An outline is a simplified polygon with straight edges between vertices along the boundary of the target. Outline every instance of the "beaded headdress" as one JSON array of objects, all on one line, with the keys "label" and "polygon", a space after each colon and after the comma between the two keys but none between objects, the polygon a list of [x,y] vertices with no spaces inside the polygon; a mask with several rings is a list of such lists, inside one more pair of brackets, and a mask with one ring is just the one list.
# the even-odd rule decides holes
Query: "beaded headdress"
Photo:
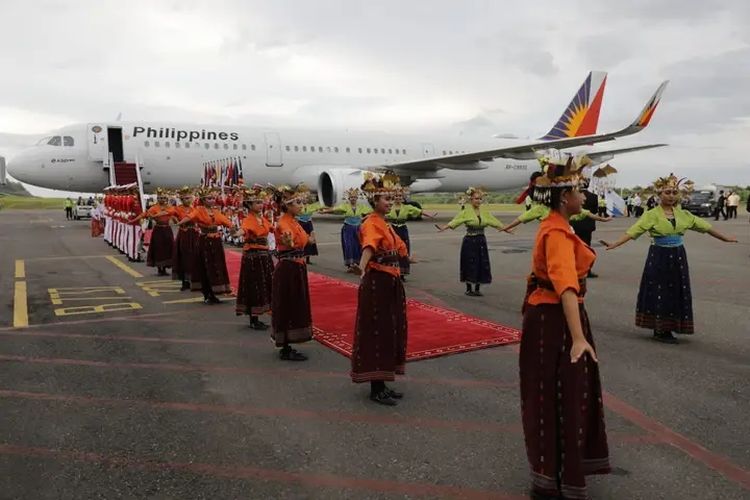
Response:
[{"label": "beaded headdress", "polygon": [[271,194],[272,186],[264,186],[256,184],[251,187],[244,187],[241,192],[242,192],[243,201],[259,201],[263,202],[268,199]]},{"label": "beaded headdress", "polygon": [[284,204],[288,204],[294,202],[304,203],[308,197],[309,189],[303,182],[293,187],[286,185],[279,186],[274,188],[274,194],[277,201]]},{"label": "beaded headdress", "polygon": [[379,195],[392,195],[398,192],[402,192],[399,176],[392,171],[386,171],[381,175],[374,174],[370,172],[365,172],[364,177],[365,180],[360,189],[366,198],[371,199]]},{"label": "beaded headdress", "polygon": [[486,194],[486,190],[482,187],[469,187],[465,192],[466,195],[470,198],[474,196],[475,195],[479,195],[483,199]]},{"label": "beaded headdress", "polygon": [[356,187],[352,187],[344,191],[344,197],[347,199],[354,198],[354,197],[358,198],[360,194],[360,190]]},{"label": "beaded headdress", "polygon": [[683,193],[690,193],[694,188],[694,182],[685,178],[678,178],[672,172],[666,177],[661,177],[653,182],[653,189],[658,193],[659,193],[666,189],[673,189]]},{"label": "beaded headdress", "polygon": [[576,156],[553,149],[537,152],[537,157],[542,169],[543,174],[535,179],[533,194],[534,201],[545,204],[550,204],[553,188],[574,188],[579,186],[582,178],[582,169],[592,163],[591,159],[586,155]]}]

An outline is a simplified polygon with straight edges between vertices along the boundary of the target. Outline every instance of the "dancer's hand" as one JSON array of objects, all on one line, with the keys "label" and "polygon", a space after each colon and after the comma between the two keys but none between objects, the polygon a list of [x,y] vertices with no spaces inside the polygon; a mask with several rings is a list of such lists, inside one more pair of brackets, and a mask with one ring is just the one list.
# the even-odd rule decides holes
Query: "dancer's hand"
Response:
[{"label": "dancer's hand", "polygon": [[437,231],[442,232],[449,228],[449,226],[447,225],[441,225],[435,224],[435,227],[439,230]]},{"label": "dancer's hand", "polygon": [[584,354],[588,353],[591,357],[593,361],[598,363],[597,357],[593,347],[585,340],[581,340],[573,343],[570,353],[571,359],[571,363],[576,363]]}]

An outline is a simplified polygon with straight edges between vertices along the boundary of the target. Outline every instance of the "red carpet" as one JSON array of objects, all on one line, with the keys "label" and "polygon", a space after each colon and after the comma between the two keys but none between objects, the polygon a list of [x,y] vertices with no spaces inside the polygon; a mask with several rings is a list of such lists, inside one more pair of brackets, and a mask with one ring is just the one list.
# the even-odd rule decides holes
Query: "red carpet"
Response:
[{"label": "red carpet", "polygon": [[[409,333],[407,349],[407,361],[413,361],[519,342],[521,332],[515,329],[466,315],[462,313],[412,300],[407,301],[407,315],[409,326]],[[357,284],[310,272],[309,281],[316,341],[348,357],[351,356],[357,300]],[[233,289],[236,289],[241,259],[241,253],[234,251],[226,251],[227,265]]]}]

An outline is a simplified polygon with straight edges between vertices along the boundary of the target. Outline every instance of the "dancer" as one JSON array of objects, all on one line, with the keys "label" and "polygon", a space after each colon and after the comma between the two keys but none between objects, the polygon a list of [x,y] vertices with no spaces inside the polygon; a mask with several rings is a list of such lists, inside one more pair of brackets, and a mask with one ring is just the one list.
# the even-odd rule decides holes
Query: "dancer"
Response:
[{"label": "dancer", "polygon": [[407,255],[399,258],[400,276],[401,281],[405,281],[405,276],[410,274],[410,265],[412,262],[409,232],[406,224],[408,220],[418,217],[422,215],[429,218],[434,218],[434,215],[424,214],[422,209],[412,205],[404,203],[407,189],[401,186],[399,189],[394,191],[392,195],[392,206],[386,215],[386,219],[399,237],[405,243],[407,250]]},{"label": "dancer", "polygon": [[571,159],[555,150],[550,150],[541,160],[548,171],[536,181],[535,200],[551,208],[550,214],[540,225],[533,248],[531,286],[525,308],[519,360],[522,418],[526,447],[531,473],[533,498],[587,498],[585,475],[609,473],[608,445],[605,431],[600,378],[590,325],[583,303],[586,275],[595,259],[595,253],[570,231],[569,217],[580,211],[583,198],[577,187],[579,177]]},{"label": "dancer", "polygon": [[156,192],[157,196],[157,203],[153,205],[133,219],[128,221],[129,224],[139,224],[142,219],[146,218],[154,222],[154,226],[152,232],[146,260],[148,267],[156,267],[159,276],[167,276],[166,267],[172,267],[172,262],[174,242],[174,237],[170,225],[170,221],[173,217],[173,213],[172,209],[169,205],[169,195],[167,191],[161,188],[157,188]]},{"label": "dancer", "polygon": [[341,230],[341,240],[344,262],[348,272],[357,273],[357,265],[361,258],[361,249],[359,239],[359,229],[364,216],[372,212],[372,208],[368,205],[358,204],[359,192],[357,188],[351,188],[345,192],[348,201],[339,205],[334,208],[325,208],[319,211],[322,213],[328,213],[341,214],[345,216],[344,223]]},{"label": "dancer", "polygon": [[392,198],[400,191],[399,178],[392,172],[386,172],[381,178],[367,173],[361,189],[374,210],[373,214],[366,218],[361,228],[360,236],[363,252],[359,266],[362,278],[359,288],[354,339],[351,361],[351,378],[354,383],[370,382],[370,399],[379,404],[394,406],[404,395],[386,386],[385,381],[394,381],[396,374],[403,375],[405,368],[407,333],[406,302],[404,288],[400,280],[400,259],[409,256],[406,245],[384,218],[391,210]]},{"label": "dancer", "polygon": [[314,242],[315,240],[314,226],[312,220],[312,216],[320,210],[323,206],[316,200],[312,199],[317,197],[312,192],[308,192],[305,203],[300,212],[296,217],[297,220],[308,235],[312,237],[312,242],[310,242],[305,246],[304,253],[307,265],[312,263],[310,257],[319,255],[317,244]]},{"label": "dancer", "polygon": [[221,302],[217,295],[231,292],[221,235],[218,230],[219,226],[231,227],[231,222],[215,207],[216,197],[218,192],[211,188],[204,188],[197,190],[201,205],[192,209],[188,215],[179,222],[181,226],[190,223],[195,223],[200,231],[196,253],[191,272],[191,287],[202,291],[205,304],[217,304]]},{"label": "dancer", "polygon": [[487,226],[495,228],[499,231],[503,230],[504,226],[498,219],[493,216],[487,208],[482,205],[485,192],[480,188],[471,187],[466,191],[470,204],[466,206],[446,225],[436,225],[437,229],[441,232],[447,229],[453,229],[465,224],[467,230],[462,242],[460,262],[460,281],[466,284],[466,296],[482,296],[479,285],[492,283],[491,268],[487,243],[484,231]]},{"label": "dancer", "polygon": [[263,205],[270,194],[260,186],[255,186],[251,189],[244,188],[243,199],[243,205],[248,211],[238,232],[244,240],[244,244],[238,285],[236,307],[236,315],[250,315],[250,327],[256,330],[266,330],[268,325],[259,320],[258,316],[269,312],[271,308],[273,263],[269,250],[267,237],[272,228],[271,223],[262,215]]},{"label": "dancer", "polygon": [[278,262],[272,278],[272,321],[273,331],[272,335],[277,347],[281,348],[279,353],[280,359],[291,361],[306,361],[307,356],[293,349],[290,344],[306,342],[312,340],[312,318],[307,271],[304,255],[304,248],[311,239],[295,218],[300,212],[306,197],[305,192],[283,185],[276,190],[275,197],[282,214],[278,220],[275,231]]},{"label": "dancer", "polygon": [[[185,291],[190,289],[190,282],[198,247],[199,233],[193,222],[187,222],[179,226],[174,246],[172,261],[172,279],[181,281],[181,291]],[[193,208],[193,199],[194,201],[193,189],[187,186],[183,186],[178,192],[180,204],[169,208],[175,221],[181,221],[187,217]]]},{"label": "dancer", "polygon": [[653,330],[653,338],[658,341],[673,344],[678,343],[673,334],[694,334],[691,290],[687,255],[684,247],[683,236],[687,230],[707,233],[720,241],[736,243],[736,238],[726,236],[712,228],[708,222],[682,209],[679,203],[681,192],[689,192],[694,184],[671,174],[654,181],[654,188],[659,195],[660,205],[648,211],[618,240],[612,244],[602,241],[608,250],[612,250],[648,232],[652,239],[642,277],[636,306],[636,326]]}]

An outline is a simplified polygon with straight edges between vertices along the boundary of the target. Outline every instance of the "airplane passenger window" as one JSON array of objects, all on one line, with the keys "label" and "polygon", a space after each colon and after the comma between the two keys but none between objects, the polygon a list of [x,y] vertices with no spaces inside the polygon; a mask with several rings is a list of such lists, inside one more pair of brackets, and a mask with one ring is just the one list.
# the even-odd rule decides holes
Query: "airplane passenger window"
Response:
[{"label": "airplane passenger window", "polygon": [[64,136],[63,139],[64,143],[64,146],[70,147],[74,146],[74,141],[73,137],[69,136]]},{"label": "airplane passenger window", "polygon": [[311,152],[315,152],[315,146],[311,146],[310,149]]},{"label": "airplane passenger window", "polygon": [[184,149],[189,149],[190,147],[190,143],[188,142],[189,143],[185,143],[184,147],[186,148]]},{"label": "airplane passenger window", "polygon": [[288,144],[285,148],[285,149],[287,152],[291,151],[291,149],[289,145]]},{"label": "airplane passenger window", "polygon": [[224,144],[224,149],[227,150],[229,149],[229,144],[225,143]]},{"label": "airplane passenger window", "polygon": [[392,148],[389,148],[388,150],[388,154],[392,154]]},{"label": "airplane passenger window", "polygon": [[402,154],[406,155],[404,154],[406,154],[406,150],[404,149],[402,149]]},{"label": "airplane passenger window", "polygon": [[385,154],[385,148],[381,148],[381,150],[380,148],[381,154]]},{"label": "airplane passenger window", "polygon": [[345,151],[346,153],[350,153],[350,148],[348,147],[346,147]]},{"label": "airplane passenger window", "polygon": [[62,141],[60,136],[55,136],[51,138],[50,139],[47,144],[53,146],[60,146],[62,145]]},{"label": "airplane passenger window", "polygon": [[145,142],[144,140],[144,146],[146,147],[150,147],[150,141],[146,140]]},{"label": "airplane passenger window", "polygon": [[339,148],[338,147],[334,147],[334,152],[337,153],[339,152]]},{"label": "airplane passenger window", "polygon": [[331,152],[331,147],[329,146],[326,147],[326,152],[329,153]]},{"label": "airplane passenger window", "polygon": [[321,153],[323,152],[323,148],[319,146],[318,148],[318,152],[322,152]]},{"label": "airplane passenger window", "polygon": [[177,142],[174,144],[175,148],[180,148],[181,146],[179,142]]},{"label": "airplane passenger window", "polygon": [[170,146],[170,142],[169,141],[165,141],[164,147],[167,148],[171,147]]},{"label": "airplane passenger window", "polygon": [[246,150],[247,148],[248,147],[244,144],[242,144],[242,150]]},{"label": "airplane passenger window", "polygon": [[158,141],[154,141],[154,146],[156,147],[160,147],[160,142]]},{"label": "airplane passenger window", "polygon": [[238,145],[236,144],[237,143],[233,144],[233,150],[237,150],[238,149]]},{"label": "airplane passenger window", "polygon": [[218,143],[214,143],[214,149],[219,149],[219,145]]},{"label": "airplane passenger window", "polygon": [[371,148],[367,148],[366,150],[368,154],[371,153]]},{"label": "airplane passenger window", "polygon": [[361,154],[363,151],[364,150],[360,147],[359,149],[358,147],[358,152]]},{"label": "airplane passenger window", "polygon": [[210,149],[210,144],[208,143],[204,143],[204,148],[206,149]]},{"label": "airplane passenger window", "polygon": [[251,144],[251,150],[254,151],[256,150],[256,146],[253,144]]},{"label": "airplane passenger window", "polygon": [[295,145],[294,147],[294,151],[297,152],[299,151],[299,147]]}]

